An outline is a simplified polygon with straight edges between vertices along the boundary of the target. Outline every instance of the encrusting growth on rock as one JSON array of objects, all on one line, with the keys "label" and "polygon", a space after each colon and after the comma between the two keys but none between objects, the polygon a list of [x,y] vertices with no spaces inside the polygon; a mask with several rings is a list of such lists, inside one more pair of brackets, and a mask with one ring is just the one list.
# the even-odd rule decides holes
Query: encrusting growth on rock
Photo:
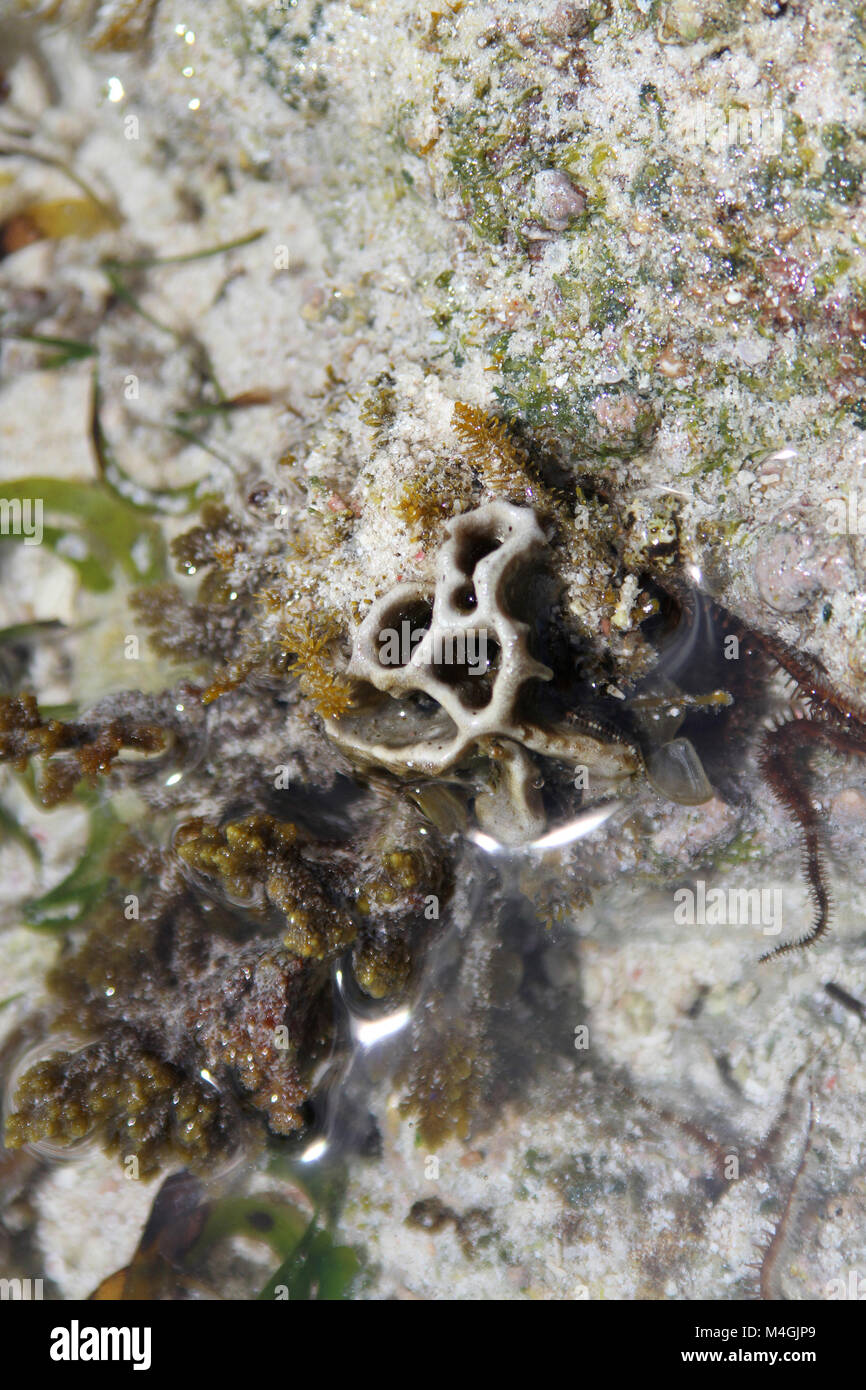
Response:
[{"label": "encrusting growth on rock", "polygon": [[533,476],[527,452],[514,438],[506,423],[502,420],[490,415],[480,407],[457,401],[453,410],[453,426],[466,451],[469,461],[478,471],[485,487],[493,496],[551,509],[555,506],[555,500],[541,481]]},{"label": "encrusting growth on rock", "polygon": [[[33,1064],[20,1080],[6,1128],[9,1146],[47,1139],[67,1144],[94,1133],[111,1152],[136,1156],[147,1173],[174,1156],[195,1167],[256,1138],[256,1112],[272,1135],[288,1135],[303,1127],[316,1062],[328,1051],[332,1033],[331,963],[351,947],[359,987],[375,999],[398,994],[407,981],[411,948],[429,893],[444,908],[451,890],[430,834],[419,838],[416,819],[404,812],[381,822],[370,838],[326,850],[288,823],[260,813],[219,827],[199,819],[179,826],[170,858],[136,843],[114,857],[112,884],[82,943],[63,958],[48,980],[61,1006],[52,1022],[59,1033],[82,1041]],[[120,883],[140,888],[141,917],[119,923],[114,901],[122,901]]]},{"label": "encrusting growth on rock", "polygon": [[0,761],[8,761],[19,771],[23,771],[32,757],[42,759],[42,772],[39,788],[40,799],[45,807],[53,807],[66,799],[83,779],[93,784],[99,775],[108,773],[124,749],[146,754],[156,753],[165,746],[165,731],[131,716],[118,716],[103,722],[45,720],[40,713],[34,695],[26,693],[17,696],[0,698]]},{"label": "encrusting growth on rock", "polygon": [[219,827],[200,821],[188,822],[177,829],[173,847],[185,865],[217,883],[230,900],[260,911],[267,903],[278,909],[284,918],[283,944],[298,957],[322,960],[339,952],[355,938],[355,926],[350,916],[338,906],[301,855],[296,827],[260,814]]},{"label": "encrusting growth on rock", "polygon": [[289,616],[282,619],[280,626],[280,638],[289,656],[286,669],[297,677],[302,693],[311,700],[319,714],[326,718],[337,718],[349,709],[353,702],[353,683],[336,669],[333,648],[339,636],[338,626],[333,619],[317,621],[308,616]]},{"label": "encrusting growth on rock", "polygon": [[[455,860],[447,838],[466,829],[471,813],[500,843],[520,848],[545,833],[549,806],[568,816],[583,803],[570,768],[586,767],[594,786],[630,793],[641,772],[671,746],[662,714],[675,702],[697,728],[708,707],[743,732],[744,702],[664,679],[665,662],[642,624],[672,601],[687,628],[693,589],[678,575],[675,536],[624,547],[616,502],[609,490],[575,489],[575,507],[597,518],[595,528],[569,518],[561,499],[535,479],[528,455],[502,422],[458,402],[452,423],[483,483],[498,499],[447,519],[435,560],[435,583],[403,581],[371,605],[355,630],[349,664],[339,649],[350,618],[317,605],[316,555],[286,596],[285,545],[275,530],[252,563],[250,536],[225,507],[205,506],[201,524],[172,543],[176,560],[199,581],[193,602],[171,585],[146,589],[135,600],[160,653],[200,667],[206,681],[157,696],[109,696],[83,717],[66,722],[43,717],[31,694],[0,699],[0,757],[20,771],[40,760],[39,795],[54,806],[100,776],[112,787],[128,778],[172,823],[156,829],[168,848],[134,846],[109,870],[107,892],[49,979],[57,1009],[47,1022],[64,1042],[23,1073],[6,1124],[11,1146],[46,1138],[65,1144],[94,1133],[114,1152],[137,1155],[146,1172],[176,1158],[198,1167],[258,1135],[287,1136],[305,1127],[318,1066],[333,1044],[332,972],[338,961],[372,1000],[402,997],[453,893]],[[727,616],[753,663],[754,684],[782,665],[808,702],[809,717],[763,734],[759,761],[767,782],[804,830],[817,918],[811,934],[773,954],[819,939],[830,911],[816,817],[798,761],[817,745],[863,754],[864,722],[809,657]],[[454,1016],[448,1038],[423,1037],[404,1073],[406,1110],[419,1116],[426,1141],[470,1131],[494,1082],[495,1059],[484,1028]],[[584,546],[593,566],[612,563],[600,601],[622,621],[623,645],[567,627],[553,578],[562,547]],[[274,754],[297,707],[310,737],[322,737],[304,702],[318,713],[337,753],[333,766],[281,791],[273,778]],[[340,820],[323,809],[338,766],[356,770],[356,806]],[[401,637],[406,624],[417,643],[394,663],[383,658],[382,631]],[[117,908],[133,886],[141,899],[140,917],[119,924]],[[420,524],[438,530],[440,499],[432,493]],[[182,780],[159,778],[161,754],[175,758]],[[266,729],[257,758],[245,758],[245,738]],[[469,646],[483,632],[484,650]]]}]

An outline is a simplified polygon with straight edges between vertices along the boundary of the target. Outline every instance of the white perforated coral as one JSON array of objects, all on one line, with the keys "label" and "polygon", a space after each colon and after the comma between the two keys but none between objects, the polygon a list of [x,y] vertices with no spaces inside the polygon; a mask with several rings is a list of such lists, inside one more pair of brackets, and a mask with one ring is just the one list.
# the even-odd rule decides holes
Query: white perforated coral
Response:
[{"label": "white perforated coral", "polygon": [[475,806],[479,816],[510,841],[540,833],[545,823],[537,788],[537,770],[525,750],[592,766],[600,775],[615,778],[629,775],[636,765],[632,750],[573,728],[535,726],[521,710],[520,698],[528,682],[550,680],[553,672],[531,655],[529,625],[514,614],[530,569],[546,547],[545,535],[531,509],[496,501],[451,521],[438,560],[434,595],[419,584],[400,584],[374,604],[356,634],[348,674],[395,698],[396,705],[325,721],[330,736],[357,760],[403,774],[442,775],[480,744],[489,755],[493,771]]}]

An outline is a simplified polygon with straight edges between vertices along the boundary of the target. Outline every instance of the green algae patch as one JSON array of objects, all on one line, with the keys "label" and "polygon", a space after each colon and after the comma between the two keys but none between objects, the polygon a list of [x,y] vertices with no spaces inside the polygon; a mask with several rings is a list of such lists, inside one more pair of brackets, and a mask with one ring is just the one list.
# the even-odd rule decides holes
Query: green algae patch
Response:
[{"label": "green algae patch", "polygon": [[[34,500],[39,503],[43,518],[42,535],[45,544],[66,563],[75,569],[83,587],[92,592],[106,592],[113,587],[118,571],[130,582],[137,584],[155,583],[166,575],[167,550],[161,530],[153,521],[145,518],[127,502],[97,483],[79,483],[48,477],[34,476],[3,484],[3,496],[7,503],[33,507]],[[6,531],[0,538],[1,543],[26,543],[27,535],[20,529],[17,534]]]}]

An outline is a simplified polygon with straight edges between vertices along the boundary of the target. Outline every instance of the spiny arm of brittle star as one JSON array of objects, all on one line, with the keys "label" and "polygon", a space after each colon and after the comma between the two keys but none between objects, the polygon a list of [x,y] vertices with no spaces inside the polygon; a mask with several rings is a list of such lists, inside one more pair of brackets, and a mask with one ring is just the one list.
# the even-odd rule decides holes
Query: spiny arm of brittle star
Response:
[{"label": "spiny arm of brittle star", "polygon": [[821,662],[811,654],[799,651],[776,636],[747,629],[735,619],[736,624],[742,627],[745,638],[757,646],[774,662],[791,677],[807,702],[812,716],[866,738],[866,713],[840,692],[833,687]]},{"label": "spiny arm of brittle star", "polygon": [[796,1198],[806,1167],[811,1147],[814,1118],[814,1101],[810,1096],[807,1127],[800,1159],[788,1192],[786,1200],[779,1220],[762,1255],[759,1270],[759,1291],[762,1299],[774,1301],[776,1297],[773,1291],[773,1277],[788,1230]]},{"label": "spiny arm of brittle star", "polygon": [[822,744],[842,753],[866,756],[866,740],[820,720],[803,719],[790,721],[763,734],[759,756],[761,769],[776,798],[800,827],[804,838],[804,870],[814,907],[813,921],[809,932],[797,940],[781,944],[761,957],[762,963],[813,945],[826,934],[830,923],[831,901],[825,873],[820,818],[809,792],[805,762],[813,749]]},{"label": "spiny arm of brittle star", "polygon": [[680,576],[666,571],[652,575],[660,587],[679,602],[688,621],[694,621],[698,600],[709,603],[720,625],[728,633],[737,637],[744,654],[761,652],[777,667],[789,675],[808,704],[813,715],[837,726],[860,732],[866,739],[866,711],[835,689],[821,660],[810,653],[798,650],[777,636],[752,628],[702,590],[692,587]]},{"label": "spiny arm of brittle star", "polygon": [[730,1139],[725,1140],[709,1132],[698,1122],[688,1120],[672,1109],[648,1099],[621,1077],[612,1077],[612,1084],[626,1097],[654,1119],[673,1126],[702,1149],[711,1158],[714,1175],[720,1184],[719,1192],[723,1191],[731,1180],[727,1165],[732,1157],[738,1157],[737,1178],[747,1178],[765,1169],[776,1160],[789,1133],[798,1103],[798,1083],[813,1061],[810,1056],[794,1070],[786,1083],[780,1108],[772,1124],[759,1144],[739,1159],[740,1144]]}]

